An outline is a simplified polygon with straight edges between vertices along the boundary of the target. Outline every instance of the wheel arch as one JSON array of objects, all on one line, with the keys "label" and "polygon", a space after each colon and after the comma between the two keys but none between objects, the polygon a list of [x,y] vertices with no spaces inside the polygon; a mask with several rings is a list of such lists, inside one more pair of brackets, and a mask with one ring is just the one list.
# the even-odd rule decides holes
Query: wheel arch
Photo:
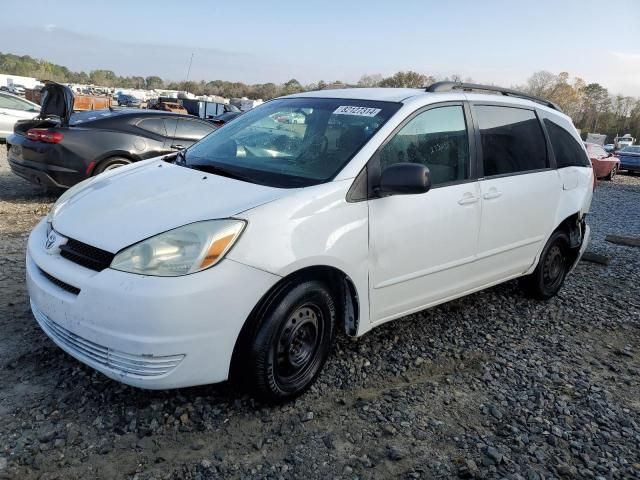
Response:
[{"label": "wheel arch", "polygon": [[347,274],[335,267],[324,265],[316,265],[302,268],[287,275],[281,279],[265,293],[254,307],[244,323],[236,340],[231,358],[229,378],[238,378],[242,373],[242,354],[254,333],[260,318],[280,294],[293,283],[311,279],[323,281],[329,288],[338,306],[339,326],[348,336],[356,336],[360,319],[360,306],[358,294],[355,284]]},{"label": "wheel arch", "polygon": [[115,157],[125,159],[132,163],[141,160],[141,158],[126,151],[117,150],[105,153],[93,159],[90,163],[87,169],[88,171],[87,177],[94,175],[96,170],[100,164],[111,159]]},{"label": "wheel arch", "polygon": [[537,266],[540,260],[540,257],[546,245],[553,234],[557,231],[561,230],[569,237],[569,260],[572,265],[578,257],[580,248],[584,237],[584,215],[579,211],[576,212],[567,216],[556,224],[554,228],[549,232],[539,250],[533,263],[526,273],[527,274],[531,273]]}]

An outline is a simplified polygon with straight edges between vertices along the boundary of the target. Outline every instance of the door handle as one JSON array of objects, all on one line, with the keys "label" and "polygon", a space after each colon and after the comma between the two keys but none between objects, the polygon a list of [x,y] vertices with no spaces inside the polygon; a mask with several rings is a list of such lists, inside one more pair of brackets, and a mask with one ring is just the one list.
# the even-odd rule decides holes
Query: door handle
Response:
[{"label": "door handle", "polygon": [[468,193],[464,195],[463,196],[458,202],[459,205],[468,205],[476,203],[478,201],[478,197],[477,197],[472,194]]},{"label": "door handle", "polygon": [[170,148],[178,150],[182,150],[186,148],[183,145],[179,144],[172,144],[170,147]]},{"label": "door handle", "polygon": [[495,190],[493,191],[491,191],[483,195],[483,198],[487,200],[494,199],[498,198],[502,196],[502,192]]}]

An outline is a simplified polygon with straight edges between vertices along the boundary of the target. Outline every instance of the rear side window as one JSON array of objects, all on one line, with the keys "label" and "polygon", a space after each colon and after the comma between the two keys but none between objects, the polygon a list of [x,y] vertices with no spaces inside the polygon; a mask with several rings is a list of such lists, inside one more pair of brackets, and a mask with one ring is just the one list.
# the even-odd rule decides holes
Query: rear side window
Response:
[{"label": "rear side window", "polygon": [[159,118],[148,118],[150,119],[145,119],[141,121],[137,126],[142,129],[162,136],[166,136],[166,132],[164,123],[163,119]]},{"label": "rear side window", "polygon": [[468,137],[463,109],[461,106],[445,106],[431,109],[419,114],[408,122],[380,151],[381,169],[400,162],[420,163],[429,168],[433,185],[468,179],[469,152]]},{"label": "rear side window", "polygon": [[517,108],[497,106],[476,106],[475,111],[481,134],[484,173],[485,177],[497,175],[511,174],[548,168],[548,164],[545,140],[540,123],[533,111]]},{"label": "rear side window", "polygon": [[589,161],[584,151],[579,144],[569,132],[549,119],[545,119],[544,121],[556,160],[557,168],[563,168],[572,166],[589,167]]}]

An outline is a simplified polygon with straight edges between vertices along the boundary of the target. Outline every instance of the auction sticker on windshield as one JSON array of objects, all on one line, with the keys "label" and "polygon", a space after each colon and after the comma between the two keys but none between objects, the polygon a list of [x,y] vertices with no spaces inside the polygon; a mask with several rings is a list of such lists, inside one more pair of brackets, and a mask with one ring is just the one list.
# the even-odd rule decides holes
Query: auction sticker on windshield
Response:
[{"label": "auction sticker on windshield", "polygon": [[382,109],[376,108],[365,107],[353,106],[340,106],[332,113],[338,115],[351,115],[369,117],[373,117],[377,115]]}]

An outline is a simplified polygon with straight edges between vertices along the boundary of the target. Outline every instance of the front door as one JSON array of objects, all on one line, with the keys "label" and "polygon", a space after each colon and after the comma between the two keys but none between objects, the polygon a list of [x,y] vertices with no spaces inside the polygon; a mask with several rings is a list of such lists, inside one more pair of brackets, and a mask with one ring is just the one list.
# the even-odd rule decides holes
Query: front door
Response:
[{"label": "front door", "polygon": [[180,150],[189,147],[202,138],[215,130],[215,126],[199,120],[183,118],[165,118],[164,120],[167,137],[165,140],[165,150]]},{"label": "front door", "polygon": [[372,159],[373,167],[371,171],[378,172],[395,163],[402,162],[422,163],[430,169],[432,183],[431,191],[421,194],[388,196],[369,200],[370,241],[370,301],[371,315],[374,322],[386,321],[448,299],[462,293],[468,288],[469,274],[476,252],[480,218],[480,190],[471,167],[471,145],[468,126],[468,111],[462,103],[448,103],[430,107],[414,115],[383,145]]}]

